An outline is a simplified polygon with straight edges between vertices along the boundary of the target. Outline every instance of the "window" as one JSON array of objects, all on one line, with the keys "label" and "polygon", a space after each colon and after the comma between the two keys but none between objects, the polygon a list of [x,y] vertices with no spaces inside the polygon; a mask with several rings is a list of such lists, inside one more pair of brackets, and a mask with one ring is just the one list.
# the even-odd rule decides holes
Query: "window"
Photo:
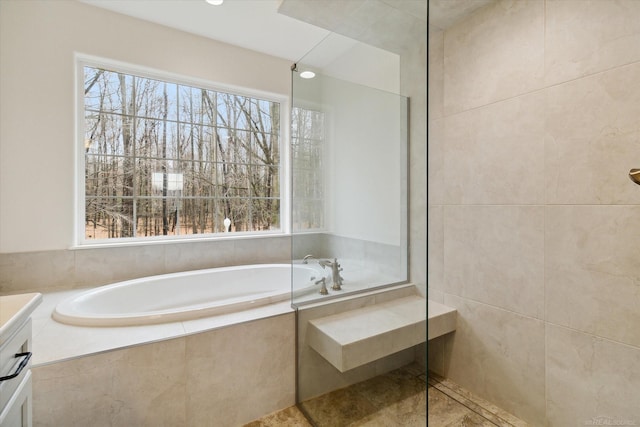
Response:
[{"label": "window", "polygon": [[324,227],[324,182],[323,165],[324,129],[325,125],[323,112],[298,107],[294,107],[292,111],[291,126],[291,145],[293,186],[293,200],[295,200],[292,216],[292,226],[294,231],[304,231],[319,230]]},{"label": "window", "polygon": [[79,205],[84,207],[84,240],[134,238],[212,234],[228,231],[224,219],[232,232],[261,232],[281,229],[280,102],[214,90],[173,81],[166,81],[85,64],[82,68],[84,80],[84,199]]}]

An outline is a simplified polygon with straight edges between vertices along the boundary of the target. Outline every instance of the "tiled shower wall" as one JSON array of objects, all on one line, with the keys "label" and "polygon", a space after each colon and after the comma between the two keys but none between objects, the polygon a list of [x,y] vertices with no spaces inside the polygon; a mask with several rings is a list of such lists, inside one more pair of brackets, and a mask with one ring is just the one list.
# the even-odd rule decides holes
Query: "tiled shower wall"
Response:
[{"label": "tiled shower wall", "polygon": [[627,179],[629,170],[640,165],[640,5],[637,0],[500,0],[447,30],[429,32],[429,297],[458,309],[458,328],[454,335],[429,343],[429,368],[535,425],[564,426],[612,422],[640,423],[640,243],[640,188]]}]

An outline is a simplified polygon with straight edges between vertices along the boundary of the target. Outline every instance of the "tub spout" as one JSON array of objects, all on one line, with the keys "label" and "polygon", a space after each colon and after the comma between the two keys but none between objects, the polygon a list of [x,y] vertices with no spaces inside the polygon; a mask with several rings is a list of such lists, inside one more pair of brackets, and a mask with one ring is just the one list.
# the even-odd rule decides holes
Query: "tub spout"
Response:
[{"label": "tub spout", "polygon": [[311,258],[316,258],[312,255],[311,254],[307,255],[303,258],[302,263],[303,264],[308,264],[308,260]]},{"label": "tub spout", "polygon": [[343,270],[340,264],[338,262],[336,257],[333,261],[327,260],[320,260],[319,263],[322,267],[330,267],[332,272],[332,279],[333,283],[332,288],[334,290],[340,290],[343,283],[343,279],[340,273]]}]

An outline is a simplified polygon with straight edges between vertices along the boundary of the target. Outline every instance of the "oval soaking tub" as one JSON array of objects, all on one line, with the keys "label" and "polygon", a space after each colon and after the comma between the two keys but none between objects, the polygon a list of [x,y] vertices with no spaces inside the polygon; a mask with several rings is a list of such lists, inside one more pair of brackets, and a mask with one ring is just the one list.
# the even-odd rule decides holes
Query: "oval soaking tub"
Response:
[{"label": "oval soaking tub", "polygon": [[[291,275],[291,264],[258,264],[251,265],[206,269],[139,278],[102,286],[85,291],[72,296],[57,305],[52,316],[58,322],[72,325],[87,326],[128,326],[181,321],[238,311],[285,300],[290,297]],[[310,288],[322,273],[313,267],[305,265],[294,265],[295,283],[308,281]]]}]

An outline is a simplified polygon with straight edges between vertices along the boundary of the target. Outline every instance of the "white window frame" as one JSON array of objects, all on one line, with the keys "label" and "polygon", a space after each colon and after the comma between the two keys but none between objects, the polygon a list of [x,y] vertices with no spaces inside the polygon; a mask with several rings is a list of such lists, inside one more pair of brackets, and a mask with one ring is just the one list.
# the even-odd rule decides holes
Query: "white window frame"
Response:
[{"label": "white window frame", "polygon": [[[288,96],[259,90],[240,87],[177,74],[114,60],[84,54],[76,53],[74,57],[75,68],[75,137],[74,154],[75,158],[74,197],[74,225],[73,248],[83,248],[128,245],[140,245],[175,242],[254,238],[284,235],[291,235],[290,206],[290,170],[289,157],[290,101]],[[84,107],[84,70],[85,66],[100,68],[178,84],[186,85],[274,102],[280,104],[280,126],[279,149],[280,155],[279,172],[280,187],[279,191],[280,213],[280,230],[274,230],[163,236],[97,239],[86,239],[85,234],[85,150],[84,146],[85,130]]]}]

